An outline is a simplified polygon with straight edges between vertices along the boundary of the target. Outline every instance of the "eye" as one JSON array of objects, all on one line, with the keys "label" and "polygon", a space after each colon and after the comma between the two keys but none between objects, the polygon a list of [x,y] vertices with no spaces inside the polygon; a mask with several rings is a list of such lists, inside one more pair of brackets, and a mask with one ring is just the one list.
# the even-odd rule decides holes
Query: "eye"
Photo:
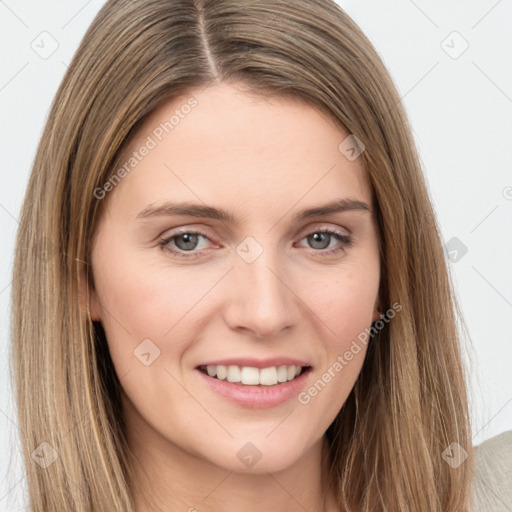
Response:
[{"label": "eye", "polygon": [[200,255],[200,251],[194,252],[198,248],[200,237],[209,240],[205,234],[197,231],[184,231],[159,240],[158,244],[163,250],[171,253],[177,256],[187,258],[196,257]]},{"label": "eye", "polygon": [[[200,243],[201,239],[209,240],[208,236],[202,232],[189,230],[177,233],[159,240],[158,245],[165,251],[182,258],[193,258],[201,256],[202,250]],[[351,237],[343,233],[329,229],[320,229],[312,232],[301,240],[307,240],[314,252],[324,255],[328,255],[340,252],[351,246],[352,242]],[[339,243],[332,246],[333,241]]]},{"label": "eye", "polygon": [[[326,229],[320,229],[311,233],[301,240],[307,240],[310,245],[318,252],[323,255],[329,255],[343,251],[346,247],[350,247],[352,243],[351,237],[343,233],[334,230]],[[332,247],[331,242],[334,241],[340,242]]]}]

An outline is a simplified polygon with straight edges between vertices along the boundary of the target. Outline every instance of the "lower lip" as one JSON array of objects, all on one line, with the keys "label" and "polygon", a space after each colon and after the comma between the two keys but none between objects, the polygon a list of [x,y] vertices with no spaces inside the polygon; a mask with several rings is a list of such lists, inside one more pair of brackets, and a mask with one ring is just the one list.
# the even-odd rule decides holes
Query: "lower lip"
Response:
[{"label": "lower lip", "polygon": [[303,388],[307,378],[312,368],[310,367],[293,380],[271,386],[257,385],[245,385],[238,383],[231,383],[226,380],[220,380],[209,376],[197,369],[196,370],[210,388],[236,405],[248,408],[268,408],[277,406],[297,396]]}]

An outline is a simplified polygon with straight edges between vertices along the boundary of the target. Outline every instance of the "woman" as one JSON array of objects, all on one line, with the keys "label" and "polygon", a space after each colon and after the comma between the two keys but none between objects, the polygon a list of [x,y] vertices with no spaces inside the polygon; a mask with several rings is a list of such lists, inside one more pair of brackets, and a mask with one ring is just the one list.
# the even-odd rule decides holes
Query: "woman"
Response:
[{"label": "woman", "polygon": [[228,510],[417,511],[470,511],[473,456],[464,373],[461,366],[454,300],[436,222],[404,111],[387,71],[371,44],[345,13],[331,0],[257,1],[117,0],[107,2],[88,30],[58,92],[39,146],[24,205],[16,253],[13,316],[13,351],[20,422],[32,510],[122,511]]}]

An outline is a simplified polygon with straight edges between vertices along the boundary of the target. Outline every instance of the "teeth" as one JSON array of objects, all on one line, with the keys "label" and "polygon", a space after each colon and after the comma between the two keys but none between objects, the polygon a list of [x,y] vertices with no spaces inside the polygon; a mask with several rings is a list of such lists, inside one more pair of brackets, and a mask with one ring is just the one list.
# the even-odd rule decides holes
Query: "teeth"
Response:
[{"label": "teeth", "polygon": [[272,367],[268,368],[260,369],[259,374],[260,384],[265,385],[273,385],[277,384],[277,371],[276,367]]},{"label": "teeth", "polygon": [[205,370],[210,377],[215,377],[220,380],[226,380],[233,383],[241,383],[247,385],[261,385],[270,386],[285,382],[292,380],[301,373],[302,366],[286,365],[276,366],[259,369],[254,367],[241,367],[234,365],[224,366],[226,365],[208,365]]},{"label": "teeth", "polygon": [[242,384],[251,385],[256,385],[260,384],[260,371],[258,368],[250,367],[241,367],[241,380]]},{"label": "teeth", "polygon": [[234,365],[229,365],[228,368],[227,375],[227,379],[229,382],[236,383],[241,381],[241,371],[239,367]]},{"label": "teeth", "polygon": [[288,368],[286,365],[282,365],[277,368],[277,381],[280,382],[286,382],[288,379]]},{"label": "teeth", "polygon": [[227,368],[228,367],[219,365],[218,367],[217,365],[217,377],[219,380],[223,380],[227,378]]}]

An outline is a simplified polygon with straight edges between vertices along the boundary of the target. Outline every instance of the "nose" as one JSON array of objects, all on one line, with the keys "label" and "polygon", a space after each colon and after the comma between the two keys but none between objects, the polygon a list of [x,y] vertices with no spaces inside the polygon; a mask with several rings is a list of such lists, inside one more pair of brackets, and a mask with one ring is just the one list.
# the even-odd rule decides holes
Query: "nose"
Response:
[{"label": "nose", "polygon": [[234,267],[230,273],[229,298],[225,305],[225,321],[232,330],[246,331],[256,338],[267,338],[278,337],[286,329],[296,324],[299,314],[297,301],[299,300],[289,284],[289,274],[283,270],[283,265],[278,262],[278,258],[270,257],[270,251],[266,250],[254,261],[249,263],[242,258],[236,257]]}]

